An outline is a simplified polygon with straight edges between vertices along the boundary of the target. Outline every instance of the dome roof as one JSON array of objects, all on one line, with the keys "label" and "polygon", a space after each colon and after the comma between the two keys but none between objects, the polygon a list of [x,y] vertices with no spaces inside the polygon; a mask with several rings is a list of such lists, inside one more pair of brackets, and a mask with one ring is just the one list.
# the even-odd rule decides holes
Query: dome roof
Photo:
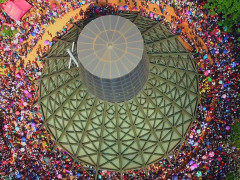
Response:
[{"label": "dome roof", "polygon": [[[43,70],[42,76],[39,81],[39,102],[43,119],[43,124],[52,135],[57,145],[69,152],[75,160],[79,160],[93,166],[97,169],[107,169],[122,172],[129,169],[146,168],[147,165],[167,156],[177,145],[185,139],[185,136],[191,124],[196,118],[196,112],[199,98],[198,81],[198,75],[196,62],[187,51],[180,41],[179,37],[170,32],[162,23],[141,16],[137,12],[131,13],[124,12],[119,15],[128,19],[136,25],[141,33],[144,41],[144,46],[148,55],[149,61],[149,70],[148,79],[144,87],[136,96],[129,100],[119,103],[113,103],[99,99],[87,91],[85,83],[80,78],[79,68],[73,65],[68,70],[69,56],[66,49],[71,49],[73,42],[77,43],[80,32],[91,19],[82,20],[53,45],[45,58],[45,66]],[[76,45],[73,49],[73,55],[78,59]]]}]

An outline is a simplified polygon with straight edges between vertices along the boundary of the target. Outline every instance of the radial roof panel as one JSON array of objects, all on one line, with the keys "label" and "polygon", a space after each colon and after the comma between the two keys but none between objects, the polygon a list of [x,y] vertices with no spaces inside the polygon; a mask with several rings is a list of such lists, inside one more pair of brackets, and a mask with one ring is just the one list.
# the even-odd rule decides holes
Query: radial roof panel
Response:
[{"label": "radial roof panel", "polygon": [[[94,75],[101,78],[112,79],[116,78],[121,77],[131,72],[139,63],[142,58],[144,45],[143,44],[143,39],[140,32],[136,26],[132,22],[125,18],[119,16],[109,15],[97,18],[85,26],[82,31],[78,39],[77,46],[78,44],[78,59],[84,68],[90,72]],[[116,67],[119,68],[117,71],[112,71],[112,66],[114,70]]]}]

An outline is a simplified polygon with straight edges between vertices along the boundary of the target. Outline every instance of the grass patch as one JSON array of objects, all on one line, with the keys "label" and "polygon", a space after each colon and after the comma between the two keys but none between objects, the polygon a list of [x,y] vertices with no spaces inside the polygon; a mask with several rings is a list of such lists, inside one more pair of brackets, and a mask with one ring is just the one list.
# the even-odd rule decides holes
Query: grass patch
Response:
[{"label": "grass patch", "polygon": [[10,36],[8,37],[13,37],[17,32],[16,28],[15,30],[11,30],[11,27],[4,25],[3,26],[3,31],[2,29],[1,34],[3,37]]},{"label": "grass patch", "polygon": [[2,2],[2,4],[6,2],[8,0],[0,0],[0,5]]}]

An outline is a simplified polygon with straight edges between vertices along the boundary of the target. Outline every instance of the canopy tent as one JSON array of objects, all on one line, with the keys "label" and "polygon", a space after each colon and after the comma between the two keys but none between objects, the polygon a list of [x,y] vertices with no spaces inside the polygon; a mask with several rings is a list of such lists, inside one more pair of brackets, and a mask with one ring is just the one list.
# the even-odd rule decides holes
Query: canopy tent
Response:
[{"label": "canopy tent", "polygon": [[24,0],[18,0],[10,1],[10,0],[8,1],[4,4],[2,6],[3,10],[13,19],[16,21],[20,20],[23,15],[32,7],[29,3]]}]

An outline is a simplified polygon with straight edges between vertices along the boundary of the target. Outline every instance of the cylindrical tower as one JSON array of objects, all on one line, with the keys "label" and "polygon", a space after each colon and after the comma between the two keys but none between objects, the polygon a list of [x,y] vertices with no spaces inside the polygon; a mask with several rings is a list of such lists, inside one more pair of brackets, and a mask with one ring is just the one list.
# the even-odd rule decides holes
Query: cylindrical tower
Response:
[{"label": "cylindrical tower", "polygon": [[118,16],[109,15],[100,17],[92,21],[84,27],[78,39],[77,45],[78,53],[78,59],[82,76],[82,79],[85,83],[89,92],[90,92],[99,98],[111,102],[122,102],[130,99],[136,95],[142,88],[147,80],[148,74],[148,61],[144,45],[143,39],[139,30],[132,22],[125,18]]}]

